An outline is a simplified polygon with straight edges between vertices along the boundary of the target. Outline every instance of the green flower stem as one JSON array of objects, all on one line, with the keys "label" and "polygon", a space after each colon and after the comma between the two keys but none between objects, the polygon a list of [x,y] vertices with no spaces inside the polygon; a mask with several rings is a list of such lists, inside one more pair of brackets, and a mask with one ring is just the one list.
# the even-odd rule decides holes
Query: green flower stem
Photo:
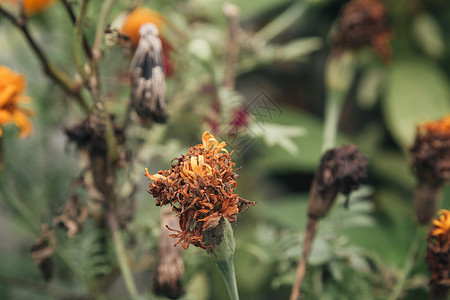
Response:
[{"label": "green flower stem", "polygon": [[109,210],[108,212],[107,219],[110,231],[112,235],[113,244],[115,251],[115,253],[124,282],[128,292],[132,299],[137,299],[138,293],[131,270],[128,263],[126,255],[126,251],[119,231],[117,221],[113,212],[113,211]]},{"label": "green flower stem", "polygon": [[85,70],[85,67],[83,61],[81,47],[80,47],[82,43],[83,35],[82,27],[88,4],[89,0],[82,0],[80,6],[78,17],[76,18],[74,30],[73,43],[73,47],[74,61],[78,72],[83,79],[83,83],[87,81],[88,75]]},{"label": "green flower stem", "polygon": [[348,92],[353,81],[355,68],[355,58],[353,53],[343,53],[338,56],[332,52],[328,60],[326,68],[326,83],[327,97],[325,105],[324,128],[322,151],[323,152],[336,146],[336,138],[338,130],[338,125],[343,105]]},{"label": "green flower stem", "polygon": [[233,262],[233,257],[235,249],[235,244],[232,227],[227,219],[222,218],[218,226],[215,228],[204,233],[204,243],[214,246],[211,250],[207,250],[207,253],[216,264],[224,280],[229,294],[230,300],[239,300],[239,297],[236,280]]},{"label": "green flower stem", "polygon": [[229,294],[230,300],[239,300],[239,296],[237,286],[235,275],[234,265],[231,256],[231,258],[226,261],[217,262],[216,264],[219,270],[226,285]]},{"label": "green flower stem", "polygon": [[323,136],[322,151],[323,152],[332,148],[336,145],[336,138],[338,130],[338,126],[344,100],[343,102],[345,96],[340,93],[332,91],[329,91],[328,97],[327,97],[325,105],[324,128]]},{"label": "green flower stem", "polygon": [[28,207],[25,205],[18,199],[10,194],[7,187],[6,188],[4,172],[0,172],[0,191],[3,201],[5,201],[7,205],[17,211],[30,228],[34,234],[39,234],[40,230],[38,220]]},{"label": "green flower stem", "polygon": [[424,237],[423,230],[417,226],[415,236],[412,242],[407,256],[404,264],[402,268],[401,278],[397,282],[393,290],[391,296],[387,299],[392,300],[399,299],[401,294],[403,290],[407,279],[417,259],[420,249],[419,244],[420,246],[420,242]]},{"label": "green flower stem", "polygon": [[279,35],[293,24],[304,15],[307,10],[308,6],[308,1],[299,1],[297,0],[284,11],[276,18],[256,33],[253,37],[257,40],[267,42]]}]

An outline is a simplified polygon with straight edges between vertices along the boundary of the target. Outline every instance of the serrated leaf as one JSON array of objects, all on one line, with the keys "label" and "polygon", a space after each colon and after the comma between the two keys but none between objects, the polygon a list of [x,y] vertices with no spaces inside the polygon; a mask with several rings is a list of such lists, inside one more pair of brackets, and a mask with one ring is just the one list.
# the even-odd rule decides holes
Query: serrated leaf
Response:
[{"label": "serrated leaf", "polygon": [[448,80],[443,72],[432,62],[415,57],[410,58],[397,61],[391,67],[388,84],[387,95],[383,102],[383,108],[388,127],[396,140],[402,147],[407,148],[412,145],[414,138],[416,125],[421,122],[428,120],[433,120],[441,117],[450,112],[450,93]]}]

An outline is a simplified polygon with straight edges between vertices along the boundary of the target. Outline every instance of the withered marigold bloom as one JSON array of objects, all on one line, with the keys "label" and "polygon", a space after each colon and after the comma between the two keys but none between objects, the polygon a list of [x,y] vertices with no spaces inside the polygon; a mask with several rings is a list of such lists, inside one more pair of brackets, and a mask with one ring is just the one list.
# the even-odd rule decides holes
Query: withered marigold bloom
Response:
[{"label": "withered marigold bloom", "polygon": [[170,58],[170,53],[173,49],[170,43],[164,38],[163,33],[168,24],[167,20],[163,16],[157,12],[148,8],[144,7],[138,7],[129,13],[126,18],[124,22],[120,31],[124,36],[128,37],[132,48],[136,49],[138,46],[140,38],[140,33],[139,33],[141,26],[147,23],[150,23],[155,25],[160,33],[162,45],[163,55],[164,70],[166,75],[170,77],[173,73],[173,67],[172,62]]},{"label": "withered marigold bloom", "polygon": [[439,218],[432,221],[427,237],[428,245],[425,260],[428,264],[431,277],[429,284],[431,288],[431,299],[446,299],[449,293],[450,283],[450,210],[441,209],[438,213]]},{"label": "withered marigold bloom", "polygon": [[356,145],[351,144],[330,149],[323,155],[315,176],[311,189],[309,208],[308,214],[312,218],[317,219],[324,216],[333,204],[338,192],[348,196],[351,191],[358,189],[360,184],[367,176],[367,158],[362,155]]},{"label": "withered marigold bloom", "polygon": [[418,126],[417,129],[415,141],[410,151],[412,155],[412,161],[411,165],[412,169],[419,181],[415,195],[415,209],[420,223],[425,224],[431,219],[435,211],[442,184],[447,183],[450,179],[450,115],[436,121],[426,122]]},{"label": "withered marigold bloom", "polygon": [[182,243],[183,248],[187,249],[189,244],[206,249],[211,249],[213,246],[203,244],[203,236],[206,231],[216,228],[222,218],[226,218],[231,223],[236,221],[237,213],[245,211],[250,206],[256,203],[243,199],[234,193],[238,183],[234,180],[239,177],[233,168],[236,165],[232,162],[230,153],[225,149],[226,142],[219,143],[208,131],[202,135],[202,144],[191,147],[188,153],[176,159],[170,170],[160,171],[152,176],[146,168],[145,176],[154,182],[149,183],[149,192],[155,199],[155,204],[159,206],[170,204],[173,210],[177,213],[181,230],[172,230],[178,233],[170,235],[180,240],[175,244]]},{"label": "withered marigold bloom", "polygon": [[[92,114],[80,123],[65,129],[67,135],[69,139],[77,144],[80,150],[85,151],[88,155],[90,163],[90,168],[93,172],[93,176],[97,189],[106,195],[112,191],[111,183],[115,181],[111,180],[111,179],[114,174],[108,164],[108,160],[107,155],[108,149],[105,135],[106,127],[100,116]],[[121,145],[125,143],[124,129],[115,123],[113,116],[110,116],[117,144]]]},{"label": "withered marigold bloom", "polygon": [[386,11],[382,0],[352,0],[343,7],[340,14],[336,33],[334,37],[333,44],[334,50],[337,55],[345,51],[355,51],[367,46],[371,47],[383,60],[387,62],[391,60],[392,50],[390,45],[390,41],[393,35],[392,31],[387,22]]},{"label": "withered marigold bloom", "polygon": [[29,118],[33,114],[31,110],[23,107],[19,104],[29,102],[29,98],[21,95],[26,88],[25,80],[23,76],[12,71],[8,68],[4,66],[0,66],[0,138],[2,135],[2,131],[1,126],[10,123],[15,124],[19,129],[19,137],[23,138],[31,134],[33,128]]}]

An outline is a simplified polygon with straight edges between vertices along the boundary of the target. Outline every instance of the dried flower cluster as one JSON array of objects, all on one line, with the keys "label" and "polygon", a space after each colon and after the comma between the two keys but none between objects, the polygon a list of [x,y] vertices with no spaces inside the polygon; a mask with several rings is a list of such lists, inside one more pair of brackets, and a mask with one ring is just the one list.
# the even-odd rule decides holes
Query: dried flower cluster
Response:
[{"label": "dried flower cluster", "polygon": [[[431,273],[431,278],[429,283],[433,294],[439,294],[443,295],[447,294],[450,287],[450,211],[443,209],[438,212],[439,218],[432,221],[427,237],[428,245],[425,260],[429,266],[429,270]],[[442,299],[446,299],[444,296]]]},{"label": "dried flower cluster", "polygon": [[324,216],[331,206],[338,192],[348,195],[353,190],[358,189],[359,185],[367,176],[367,172],[366,168],[368,162],[367,158],[362,155],[356,145],[350,144],[328,150],[322,157],[320,164],[316,173],[314,182],[311,189],[309,212],[309,216],[313,218],[320,218]]},{"label": "dried flower cluster", "polygon": [[32,114],[31,110],[20,106],[21,103],[28,103],[29,98],[21,95],[25,89],[26,86],[25,81],[23,76],[14,72],[5,66],[0,66],[0,138],[2,135],[2,131],[1,126],[11,123],[15,124],[19,129],[19,137],[23,138],[31,134],[33,128],[29,118]]},{"label": "dried flower cluster", "polygon": [[174,159],[175,163],[170,170],[160,171],[152,176],[147,169],[145,175],[154,182],[149,183],[149,192],[155,199],[155,204],[159,206],[170,204],[179,217],[180,230],[172,230],[178,232],[170,236],[180,239],[176,244],[182,242],[183,248],[187,249],[190,244],[207,250],[213,247],[202,243],[204,231],[216,228],[222,218],[226,218],[230,223],[235,222],[237,213],[245,211],[252,202],[243,199],[233,192],[238,185],[235,180],[238,176],[233,168],[235,164],[231,161],[230,155],[225,148],[226,142],[219,143],[209,132],[205,132],[202,137],[202,144],[191,147],[187,155]]},{"label": "dried flower cluster", "polygon": [[385,7],[382,0],[354,0],[347,3],[341,10],[337,31],[333,41],[334,48],[337,54],[347,51],[355,51],[367,46],[371,47],[384,61],[391,61],[392,51],[390,41],[393,35],[392,31],[387,22]]},{"label": "dried flower cluster", "polygon": [[439,120],[430,122],[426,122],[418,126],[416,137],[414,144],[410,151],[413,157],[412,168],[414,172],[420,180],[430,182],[439,185],[450,180],[450,115],[449,115]]},{"label": "dried flower cluster", "polygon": [[414,202],[416,215],[420,224],[427,224],[435,213],[442,185],[450,180],[450,115],[436,121],[426,122],[418,126],[415,141],[410,151],[412,155],[412,160],[411,167],[413,171],[418,179],[418,184],[415,191],[415,197]]}]

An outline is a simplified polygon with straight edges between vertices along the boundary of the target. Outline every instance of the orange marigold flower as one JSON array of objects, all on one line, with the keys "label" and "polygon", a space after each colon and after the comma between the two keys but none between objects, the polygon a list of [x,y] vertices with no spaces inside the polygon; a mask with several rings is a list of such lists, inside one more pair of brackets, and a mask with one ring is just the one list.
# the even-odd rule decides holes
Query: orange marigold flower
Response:
[{"label": "orange marigold flower", "polygon": [[147,23],[151,23],[155,25],[160,33],[163,51],[164,69],[167,76],[173,75],[173,67],[169,55],[173,49],[169,42],[163,37],[164,30],[168,23],[166,19],[162,15],[157,12],[145,7],[138,7],[129,13],[121,28],[121,33],[129,38],[130,44],[134,50],[138,45],[140,37],[139,30],[142,25]]},{"label": "orange marigold flower", "polygon": [[[433,220],[428,233],[427,238],[428,243],[426,256],[425,259],[429,267],[429,271],[431,272],[431,278],[429,284],[430,285],[432,294],[437,295],[437,294],[442,295],[448,294],[450,286],[450,211],[442,208],[438,213],[438,218]],[[446,299],[446,297],[442,297],[438,299]]]},{"label": "orange marigold flower", "polygon": [[235,222],[237,213],[244,211],[251,205],[256,204],[240,197],[234,193],[238,183],[234,180],[239,177],[233,168],[235,164],[231,161],[231,155],[225,148],[226,142],[219,143],[209,132],[205,132],[202,137],[202,144],[191,147],[187,154],[175,159],[176,163],[172,165],[171,170],[161,171],[153,175],[146,170],[145,176],[154,182],[149,183],[149,193],[155,197],[155,204],[159,206],[170,204],[179,217],[181,231],[171,229],[177,233],[170,236],[179,240],[175,245],[183,242],[182,247],[187,249],[189,244],[206,249],[213,248],[203,243],[203,233],[216,227],[222,218],[226,218],[230,223]]},{"label": "orange marigold flower", "polygon": [[19,104],[28,102],[30,98],[20,95],[25,90],[26,84],[23,76],[14,72],[5,66],[0,66],[0,138],[3,134],[1,127],[2,126],[9,123],[14,123],[20,130],[18,136],[22,138],[27,136],[32,132],[33,128],[29,118],[32,114],[31,110],[26,108],[20,107]]},{"label": "orange marigold flower", "polygon": [[[30,16],[39,13],[43,11],[53,4],[56,0],[22,0],[22,4],[24,13],[25,15]],[[7,0],[17,5],[19,5],[20,1],[18,0]]]}]

